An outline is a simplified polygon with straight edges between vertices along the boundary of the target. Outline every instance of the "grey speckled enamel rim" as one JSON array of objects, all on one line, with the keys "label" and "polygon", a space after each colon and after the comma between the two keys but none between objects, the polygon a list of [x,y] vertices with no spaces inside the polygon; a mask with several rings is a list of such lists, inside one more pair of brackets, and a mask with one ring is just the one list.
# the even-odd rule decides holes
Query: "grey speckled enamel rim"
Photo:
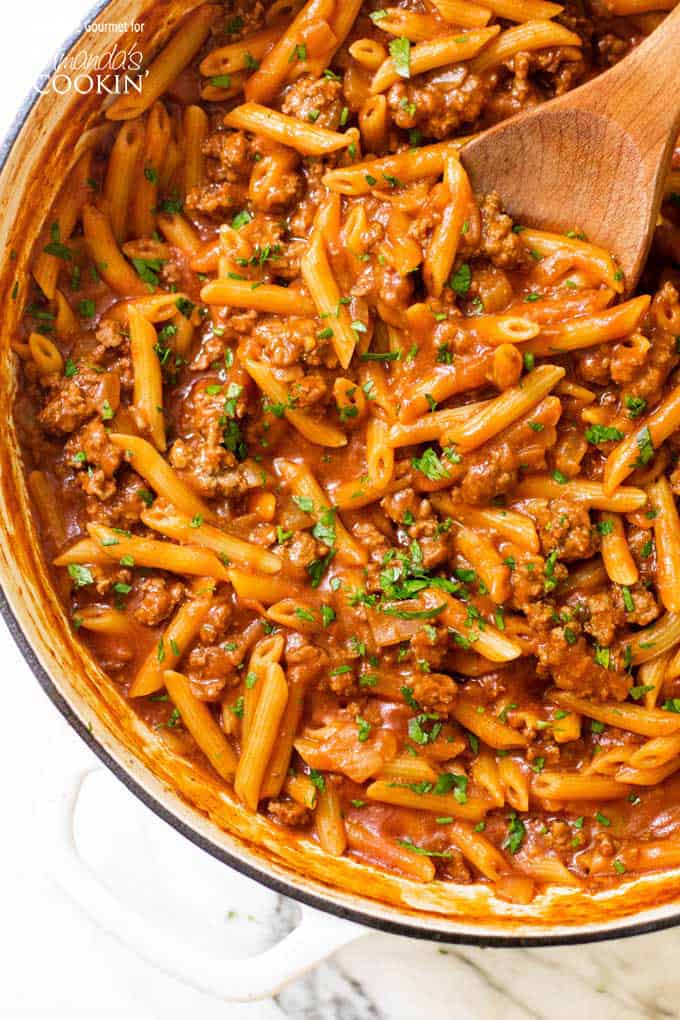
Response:
[{"label": "grey speckled enamel rim", "polygon": [[[607,931],[540,936],[453,934],[429,931],[425,925],[409,920],[395,922],[358,910],[338,905],[322,897],[299,890],[295,885],[263,873],[258,869],[243,862],[203,837],[179,819],[158,800],[137,783],[128,773],[100,744],[78,717],[56,687],[36,656],[11,609],[3,591],[0,586],[0,611],[19,650],[48,698],[85,743],[118,779],[140,800],[158,816],[198,847],[241,873],[276,892],[324,912],[388,933],[444,943],[493,948],[519,948],[585,944],[651,933],[680,926],[680,915],[642,922],[636,922]],[[37,99],[37,94],[24,100],[0,146],[0,171],[6,162],[8,155]],[[108,0],[101,0],[89,12],[59,49],[55,58],[57,64],[83,33],[85,26],[107,6]]]}]

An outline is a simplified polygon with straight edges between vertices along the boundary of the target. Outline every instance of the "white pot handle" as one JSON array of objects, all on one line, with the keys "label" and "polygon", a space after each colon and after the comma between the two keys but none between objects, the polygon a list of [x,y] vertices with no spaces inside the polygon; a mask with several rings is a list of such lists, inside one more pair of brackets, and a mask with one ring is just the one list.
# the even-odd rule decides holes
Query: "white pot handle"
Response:
[{"label": "white pot handle", "polygon": [[55,808],[53,875],[57,883],[91,918],[150,963],[163,971],[203,992],[231,1002],[245,1002],[266,998],[276,994],[289,982],[302,975],[343,946],[367,934],[361,926],[301,905],[302,922],[279,943],[266,951],[248,959],[222,960],[195,949],[179,933],[165,928],[160,928],[120,901],[102,885],[78,852],[74,836],[73,821],[81,787],[92,769],[86,769],[72,780],[69,791],[56,799]]}]

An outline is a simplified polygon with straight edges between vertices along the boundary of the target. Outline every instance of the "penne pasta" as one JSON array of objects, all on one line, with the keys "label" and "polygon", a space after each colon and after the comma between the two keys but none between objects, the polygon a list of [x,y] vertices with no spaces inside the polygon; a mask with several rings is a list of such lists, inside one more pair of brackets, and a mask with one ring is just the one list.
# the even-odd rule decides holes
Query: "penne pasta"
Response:
[{"label": "penne pasta", "polygon": [[132,90],[118,96],[106,110],[107,118],[114,121],[131,119],[140,115],[159,98],[190,62],[208,36],[211,26],[220,9],[216,5],[202,4],[187,16],[173,36],[152,62],[141,82],[141,91]]},{"label": "penne pasta", "polygon": [[522,417],[542,400],[564,376],[565,372],[560,366],[542,365],[531,372],[516,386],[511,388],[492,401],[469,420],[456,425],[442,436],[442,445],[454,445],[460,453],[465,453],[478,447],[515,421]]},{"label": "penne pasta", "polygon": [[561,706],[608,725],[643,736],[652,737],[672,734],[680,730],[680,719],[675,719],[672,714],[655,709],[649,709],[640,705],[625,702],[617,703],[603,703],[593,702],[564,691],[552,691],[552,698]]},{"label": "penne pasta", "polygon": [[134,376],[134,386],[133,399],[137,414],[143,419],[153,442],[157,449],[161,451],[165,450],[165,424],[163,412],[163,389],[161,373],[161,365],[156,353],[157,335],[153,325],[131,304],[128,313],[130,336],[130,347]]},{"label": "penne pasta", "polygon": [[228,580],[228,575],[225,568],[214,553],[207,550],[194,547],[184,547],[169,543],[135,536],[97,524],[88,524],[87,529],[90,536],[109,559],[119,562],[122,558],[131,559],[136,567],[150,567],[180,574],[214,577],[219,580]]},{"label": "penne pasta", "polygon": [[336,788],[327,778],[324,782],[323,788],[319,791],[317,808],[315,814],[315,826],[317,835],[322,848],[333,856],[342,856],[348,843],[338,794]]},{"label": "penne pasta", "polygon": [[150,528],[185,545],[196,546],[212,551],[225,566],[234,562],[240,566],[266,574],[276,574],[281,568],[281,561],[277,556],[262,547],[243,540],[206,521],[199,515],[192,518],[169,504],[156,501],[152,506],[142,512],[142,521]]},{"label": "penne pasta", "polygon": [[[423,73],[448,64],[471,60],[475,57],[497,36],[501,29],[497,25],[486,28],[475,29],[463,34],[440,35],[436,38],[416,44],[410,52],[409,67],[409,77]],[[402,76],[390,55],[377,70],[371,82],[371,90],[373,94],[384,92]]]},{"label": "penne pasta", "polygon": [[579,47],[583,44],[580,36],[561,25],[549,20],[537,19],[520,24],[503,32],[491,41],[475,59],[471,61],[470,66],[474,74],[482,74],[510,59],[520,52],[529,52],[555,46],[568,46]]},{"label": "penne pasta", "polygon": [[222,778],[231,781],[234,777],[237,766],[235,753],[205,704],[197,699],[192,693],[188,680],[183,675],[172,670],[165,670],[164,675],[164,682],[173,703],[180,714],[183,724],[190,733],[214,769]]},{"label": "penne pasta", "polygon": [[343,134],[307,123],[253,102],[248,102],[227,113],[224,122],[227,127],[255,132],[279,144],[286,145],[307,156],[318,156],[331,153],[347,147],[351,143],[352,135],[348,132]]},{"label": "penne pasta", "polygon": [[255,710],[249,735],[239,759],[234,780],[234,789],[238,796],[250,810],[256,810],[260,795],[260,791],[269,759],[274,748],[278,731],[285,709],[288,698],[288,688],[284,672],[279,664],[271,661],[266,667],[262,680],[260,694]]},{"label": "penne pasta", "polygon": [[369,800],[431,812],[444,816],[450,815],[455,818],[476,822],[481,821],[488,810],[489,804],[483,799],[468,797],[464,801],[450,794],[426,793],[416,793],[408,786],[401,786],[379,780],[370,784],[365,793]]},{"label": "penne pasta", "polygon": [[293,495],[311,505],[308,512],[312,521],[327,523],[327,516],[331,515],[334,531],[338,559],[350,566],[363,566],[367,561],[367,555],[364,549],[356,543],[333,510],[328,499],[318,483],[309,470],[305,467],[283,459],[276,459],[275,466],[277,473],[286,483]]},{"label": "penne pasta", "polygon": [[662,444],[680,425],[680,386],[673,390],[651,415],[646,418],[644,424],[620,443],[609,456],[605,465],[604,480],[604,490],[610,496],[637,466],[642,466],[650,460],[654,453]]},{"label": "penne pasta", "polygon": [[169,669],[176,669],[190,644],[197,636],[207,616],[213,602],[214,582],[211,578],[199,578],[192,587],[192,598],[180,606],[155,646],[149,653],[136,675],[129,691],[129,697],[141,697],[150,695],[162,689],[164,685],[164,672]]},{"label": "penne pasta", "polygon": [[274,403],[282,407],[284,416],[306,439],[321,446],[338,447],[346,445],[348,439],[343,432],[331,424],[313,418],[305,412],[295,410],[288,391],[276,378],[269,367],[262,363],[246,358],[242,364],[261,391]]},{"label": "penne pasta", "polygon": [[192,516],[198,515],[213,521],[214,515],[205,502],[198,497],[181,479],[168,463],[150,443],[141,437],[110,432],[109,439],[112,444],[125,452],[126,457],[140,476],[152,487],[156,494],[175,506],[179,511]]},{"label": "penne pasta", "polygon": [[313,234],[307,250],[301,261],[301,272],[319,316],[330,324],[326,327],[333,333],[330,338],[342,367],[347,368],[352,357],[358,335],[351,322],[347,307],[341,303],[341,295],[331,269],[326,253],[321,233],[317,230]]}]

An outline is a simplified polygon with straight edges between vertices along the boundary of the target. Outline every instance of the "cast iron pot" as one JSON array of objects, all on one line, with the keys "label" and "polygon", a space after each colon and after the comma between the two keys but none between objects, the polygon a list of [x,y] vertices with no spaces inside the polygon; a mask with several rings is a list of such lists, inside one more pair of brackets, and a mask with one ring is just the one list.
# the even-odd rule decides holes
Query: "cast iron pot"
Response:
[{"label": "cast iron pot", "polygon": [[[351,859],[327,857],[314,843],[293,841],[261,817],[246,812],[218,780],[188,761],[173,756],[159,739],[142,724],[74,636],[41,559],[29,508],[13,419],[16,366],[10,347],[23,304],[10,296],[16,280],[25,283],[31,250],[61,182],[86,144],[104,130],[100,95],[51,89],[47,77],[38,78],[45,94],[34,93],[22,106],[1,151],[0,194],[0,298],[5,318],[0,344],[0,583],[4,592],[0,608],[34,676],[58,710],[129,791],[200,848],[249,877],[304,904],[303,922],[284,942],[256,960],[222,963],[192,951],[175,933],[154,931],[102,888],[77,859],[67,810],[51,851],[60,851],[61,873],[72,892],[109,928],[165,969],[212,993],[231,999],[253,998],[271,993],[336,948],[366,932],[363,926],[431,940],[485,946],[551,946],[617,938],[667,928],[680,922],[678,871],[630,879],[614,890],[591,895],[578,888],[552,889],[525,906],[506,903],[481,884],[463,887],[438,881],[426,886],[372,869]],[[116,41],[120,50],[134,43],[147,57],[159,49],[179,20],[201,0],[112,0],[96,8],[75,30],[53,64],[80,52],[100,56]],[[144,31],[114,34],[85,30],[91,24],[144,22]],[[79,788],[76,780],[71,787],[72,799]]]}]

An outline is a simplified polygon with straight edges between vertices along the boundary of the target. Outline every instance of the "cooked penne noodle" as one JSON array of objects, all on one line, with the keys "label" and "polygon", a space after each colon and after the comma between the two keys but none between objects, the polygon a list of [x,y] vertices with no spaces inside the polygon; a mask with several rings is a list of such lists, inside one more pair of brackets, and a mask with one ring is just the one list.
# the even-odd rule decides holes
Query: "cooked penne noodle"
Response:
[{"label": "cooked penne noodle", "polygon": [[[56,501],[55,487],[51,478],[44,471],[34,470],[27,475],[27,484],[29,492],[38,512],[39,521],[43,531],[56,548],[63,546],[66,536],[65,522]],[[76,560],[71,562],[85,562]]]},{"label": "cooked penne noodle", "polygon": [[501,807],[505,802],[505,795],[500,776],[496,757],[486,748],[481,748],[472,763],[470,770],[470,777],[475,787],[481,789],[485,798],[490,800],[495,807]]},{"label": "cooked penne noodle", "polygon": [[272,553],[258,545],[243,540],[205,521],[201,515],[190,517],[170,504],[157,501],[152,506],[142,511],[141,518],[146,525],[162,534],[186,545],[198,546],[210,550],[217,555],[223,564],[228,565],[234,562],[240,566],[266,574],[276,574],[281,568],[281,560]]},{"label": "cooked penne noodle", "polygon": [[445,21],[455,25],[470,28],[477,28],[484,27],[491,18],[491,8],[479,5],[471,0],[432,0],[433,5]]},{"label": "cooked penne noodle", "polygon": [[[63,188],[50,215],[51,233],[58,233],[58,243],[63,244],[68,242],[78,221],[82,207],[91,195],[90,183],[91,177],[92,152],[90,148],[80,156],[69,176],[67,186]],[[59,273],[63,264],[62,259],[50,250],[55,238],[51,238],[50,243],[41,249],[35,258],[32,270],[33,276],[45,297],[49,300],[54,299]]]},{"label": "cooked penne noodle", "polygon": [[261,791],[262,797],[274,797],[279,796],[289,770],[295,737],[300,725],[304,708],[304,704],[306,689],[306,681],[289,682],[289,692],[276,743],[268,763]]},{"label": "cooked penne noodle", "polygon": [[160,361],[155,350],[158,340],[155,328],[139,311],[134,305],[130,305],[128,315],[130,334],[130,347],[134,376],[133,400],[137,415],[143,419],[154,444],[159,451],[163,451],[166,445],[163,406],[163,388]]},{"label": "cooked penne noodle", "polygon": [[312,301],[298,291],[272,284],[254,284],[248,281],[222,278],[206,284],[201,291],[201,300],[210,305],[226,305],[283,315],[314,314],[314,308]]},{"label": "cooked penne noodle", "polygon": [[312,780],[306,774],[295,774],[286,779],[283,787],[285,792],[291,799],[312,811],[316,809],[318,798],[318,793],[317,788]]},{"label": "cooked penne noodle", "polygon": [[90,536],[99,546],[101,551],[111,560],[120,562],[121,558],[131,559],[136,567],[149,567],[169,571],[173,573],[212,577],[221,580],[228,580],[228,576],[225,568],[213,553],[205,549],[178,546],[172,543],[139,537],[96,524],[88,524],[87,529]]},{"label": "cooked penne noodle", "polygon": [[422,758],[413,757],[410,755],[404,754],[398,756],[387,763],[378,778],[382,781],[388,781],[408,785],[412,783],[427,783],[436,784],[439,775],[432,766]]},{"label": "cooked penne noodle", "polygon": [[281,23],[276,23],[271,26],[253,34],[238,42],[228,44],[211,51],[203,60],[200,65],[200,73],[208,78],[232,75],[240,71],[249,69],[254,60],[259,62],[272,47],[279,38],[283,27]]},{"label": "cooked penne noodle", "polygon": [[515,760],[509,757],[498,760],[498,772],[505,799],[515,810],[526,812],[529,808],[529,802],[530,786],[528,777]]},{"label": "cooked penne noodle", "polygon": [[481,821],[490,807],[487,801],[480,798],[469,797],[463,802],[451,794],[425,793],[416,793],[408,786],[400,786],[393,783],[377,780],[366,789],[366,795],[369,800],[431,812],[441,816],[449,815],[455,818],[476,822]]},{"label": "cooked penne noodle", "polygon": [[238,596],[243,599],[255,600],[266,606],[273,604],[287,597],[291,590],[291,579],[269,575],[257,575],[249,571],[240,570],[231,566],[228,571],[229,578]]},{"label": "cooked penne noodle", "polygon": [[602,248],[581,240],[547,232],[523,227],[520,236],[529,251],[544,257],[561,257],[562,262],[566,262],[571,266],[590,271],[617,293],[622,293],[624,289],[623,278],[612,256]]},{"label": "cooked penne noodle", "polygon": [[319,791],[317,808],[315,814],[315,826],[317,835],[322,848],[334,856],[342,856],[348,843],[338,793],[332,782],[327,778],[324,783],[323,789]]},{"label": "cooked penne noodle", "polygon": [[[406,10],[396,7],[391,7],[384,10],[380,19],[374,22],[380,30],[392,35],[406,38],[412,42],[418,42],[432,39],[443,32],[442,21],[432,15]],[[487,13],[486,21],[478,26],[474,25],[469,27],[481,27],[490,19]]]},{"label": "cooked penne noodle", "polygon": [[639,463],[646,463],[661,445],[680,425],[680,385],[667,396],[652,414],[648,416],[640,427],[620,443],[609,456],[605,465],[604,486],[606,493],[611,495]]},{"label": "cooked penne noodle", "polygon": [[668,612],[651,625],[635,633],[627,646],[630,650],[629,654],[634,665],[644,663],[675,647],[680,641],[680,614]]},{"label": "cooked penne noodle", "polygon": [[104,194],[107,204],[111,226],[115,239],[119,244],[125,241],[127,234],[129,205],[133,192],[133,180],[144,145],[145,135],[145,126],[141,120],[134,120],[121,125],[112,149],[104,185]]},{"label": "cooked penne noodle", "polygon": [[[63,567],[71,564],[98,565],[106,565],[110,564],[110,559],[98,542],[90,538],[85,538],[77,541],[53,560],[55,566]],[[44,519],[42,512],[40,516]]]},{"label": "cooked penne noodle", "polygon": [[600,522],[606,526],[601,529],[601,554],[607,574],[614,583],[627,586],[633,585],[638,581],[639,571],[630,551],[626,538],[622,518],[618,515],[604,512],[600,514]]},{"label": "cooked penne noodle", "polygon": [[441,621],[458,633],[465,643],[474,643],[474,651],[494,662],[507,662],[519,657],[522,653],[521,645],[503,635],[498,629],[487,623],[483,629],[477,627],[475,622],[471,621],[469,609],[464,603],[445,594],[436,592],[436,599],[444,603],[445,608],[441,615]]},{"label": "cooked penne noodle", "polygon": [[323,522],[328,514],[332,514],[338,559],[350,566],[363,566],[367,561],[366,551],[353,539],[331,507],[329,500],[309,469],[305,466],[280,458],[275,461],[276,473],[283,479],[293,495],[311,502],[310,521]]},{"label": "cooked penne noodle", "polygon": [[[363,146],[368,152],[376,152],[383,149],[388,138],[389,122],[389,115],[385,95],[369,96],[364,103],[359,113],[359,128]],[[356,250],[358,245],[352,245],[352,250]]]},{"label": "cooked penne noodle", "polygon": [[248,664],[245,683],[243,710],[241,725],[241,737],[243,743],[247,742],[264,681],[267,667],[271,663],[279,663],[283,652],[284,642],[283,635],[276,634],[264,638],[253,647]]},{"label": "cooked penne noodle", "polygon": [[608,725],[643,736],[652,737],[674,734],[680,730],[680,717],[674,718],[673,714],[655,709],[649,709],[640,705],[625,702],[615,703],[593,702],[564,691],[554,690],[550,696],[561,706]]},{"label": "cooked penne noodle", "polygon": [[506,859],[490,840],[480,833],[475,831],[472,826],[462,821],[455,821],[448,828],[448,833],[465,858],[486,878],[495,883],[505,873],[509,870]]},{"label": "cooked penne noodle", "polygon": [[209,508],[177,474],[170,465],[148,441],[138,436],[110,433],[108,438],[114,445],[123,451],[136,472],[150,485],[157,495],[165,499],[180,511],[192,517],[198,515],[208,520],[214,520],[214,514]]},{"label": "cooked penne noodle", "polygon": [[143,113],[159,98],[190,62],[208,36],[212,24],[220,9],[216,5],[202,4],[188,15],[165,46],[152,62],[146,73],[141,80],[141,91],[131,90],[118,96],[106,110],[107,118],[114,121],[131,119]]},{"label": "cooked penne noodle", "polygon": [[106,606],[95,606],[86,607],[79,611],[78,616],[79,626],[95,632],[123,637],[134,641],[135,633],[134,623],[126,613]]},{"label": "cooked penne noodle", "polygon": [[528,746],[528,739],[520,733],[493,716],[484,706],[476,703],[466,696],[461,696],[454,705],[453,714],[457,721],[468,730],[473,733],[491,747],[503,750]]},{"label": "cooked penne noodle", "polygon": [[586,481],[561,481],[547,475],[533,475],[522,480],[514,492],[519,499],[555,499],[562,498],[572,500],[597,510],[608,511],[615,513],[631,513],[644,507],[647,502],[647,495],[644,490],[632,487],[622,487],[614,492],[608,492],[602,483]]},{"label": "cooked penne noodle", "polygon": [[388,444],[394,448],[413,445],[437,439],[459,423],[467,420],[489,403],[489,401],[470,404],[448,409],[431,411],[412,423],[406,424],[400,423],[392,425],[388,435]]},{"label": "cooked penne noodle", "polygon": [[524,343],[536,337],[540,331],[540,326],[529,319],[516,315],[487,315],[471,316],[460,323],[461,328],[490,344],[497,346],[508,343],[513,344]]},{"label": "cooked penne noodle", "polygon": [[193,105],[187,107],[184,112],[183,126],[184,130],[184,193],[188,194],[192,188],[199,187],[203,182],[205,174],[205,160],[202,149],[208,132],[208,117],[202,107]]},{"label": "cooked penne noodle", "polygon": [[[156,101],[149,112],[144,138],[143,163],[143,174],[134,181],[130,181],[130,192],[132,231],[135,237],[151,236],[155,228],[155,213],[158,203],[161,167],[163,167],[171,137],[171,123],[164,105]],[[119,138],[129,128],[124,124],[119,131]],[[138,169],[135,163],[133,170]],[[124,230],[125,224],[120,229]]]},{"label": "cooked penne noodle", "polygon": [[551,728],[556,743],[560,744],[580,739],[582,722],[581,715],[574,710],[565,714],[561,714],[559,720],[554,721]]},{"label": "cooked penne noodle", "polygon": [[38,374],[42,376],[62,373],[64,365],[63,359],[56,345],[47,337],[38,333],[31,333],[28,339],[28,349]]},{"label": "cooked penne noodle", "polygon": [[671,664],[673,655],[672,651],[668,650],[641,664],[637,674],[637,685],[644,689],[643,702],[646,708],[655,708],[665,677],[672,678]]},{"label": "cooked penne noodle", "polygon": [[212,715],[207,705],[196,698],[191,691],[190,685],[185,676],[172,670],[165,670],[164,675],[164,682],[173,703],[180,714],[182,722],[217,773],[223,778],[230,781],[234,778],[237,766],[236,756],[231,746]]},{"label": "cooked penne noodle", "polygon": [[335,490],[334,497],[335,503],[342,509],[353,509],[368,505],[384,495],[392,479],[394,468],[394,451],[388,444],[388,425],[376,417],[369,422],[366,433],[366,448],[367,464],[366,477],[342,484]]},{"label": "cooked penne noodle", "polygon": [[261,688],[249,735],[239,759],[234,781],[234,791],[250,810],[256,810],[268,762],[275,745],[279,728],[285,709],[288,698],[288,687],[283,669],[278,663],[271,662],[267,664],[262,680]]},{"label": "cooked penne noodle", "polygon": [[619,769],[616,775],[617,781],[631,784],[635,786],[656,786],[680,769],[680,757],[676,757],[664,764],[653,768],[642,769],[626,765]]},{"label": "cooked penne noodle", "polygon": [[559,858],[541,857],[543,858],[529,858],[521,861],[520,866],[529,876],[542,883],[558,885],[564,887],[581,887],[583,883],[579,877],[571,872]]},{"label": "cooked penne noodle", "polygon": [[[475,57],[497,36],[501,29],[497,26],[472,30],[466,33],[446,35],[418,43],[410,51],[409,76],[414,76],[448,64],[471,60]],[[401,77],[390,55],[377,70],[371,83],[371,90],[373,94],[384,92]]]},{"label": "cooked penne noodle", "polygon": [[346,445],[348,439],[341,430],[324,421],[314,419],[306,413],[294,410],[287,390],[274,375],[269,367],[262,363],[249,359],[244,359],[243,366],[262,392],[274,403],[283,406],[286,419],[308,440],[321,446],[338,447]]},{"label": "cooked penne noodle", "polygon": [[650,299],[648,295],[642,295],[624,303],[591,315],[575,318],[568,322],[543,327],[539,336],[523,346],[522,350],[537,356],[548,356],[563,352],[577,350],[620,339],[633,333],[649,307]]},{"label": "cooked penne noodle", "polygon": [[125,259],[118,245],[108,216],[93,205],[86,204],[81,212],[85,239],[95,263],[102,277],[116,293],[125,296],[143,296],[148,293],[148,287],[136,273]]},{"label": "cooked penne noodle", "polygon": [[662,602],[669,612],[680,613],[680,519],[671,487],[666,477],[661,475],[649,489],[650,500],[657,512],[654,522],[654,530],[656,550],[657,577],[656,582]]},{"label": "cooked penne noodle", "polygon": [[582,41],[579,35],[550,20],[537,19],[516,26],[507,30],[492,40],[469,65],[473,73],[482,74],[510,59],[520,52],[530,52],[555,46],[582,47]]},{"label": "cooked penne noodle", "polygon": [[539,553],[540,543],[535,524],[528,515],[516,511],[501,509],[472,507],[455,503],[448,493],[433,493],[430,498],[433,505],[442,513],[455,519],[477,531],[488,529],[495,531],[502,537],[532,553]]},{"label": "cooked penne noodle", "polygon": [[227,127],[255,132],[280,144],[287,145],[306,156],[320,156],[346,148],[352,141],[351,133],[339,133],[308,123],[253,102],[248,102],[234,109],[226,115],[224,122]]},{"label": "cooked penne noodle", "polygon": [[463,227],[469,206],[474,202],[469,180],[458,158],[450,154],[445,161],[443,183],[445,191],[445,203],[439,222],[434,230],[424,258],[423,267],[423,275],[428,291],[436,297],[439,297],[451,273],[461,238]]},{"label": "cooked penne noodle", "polygon": [[297,48],[301,45],[306,45],[304,39],[311,26],[322,21],[327,24],[333,13],[333,0],[307,0],[296,16],[264,56],[254,74],[248,79],[245,89],[247,99],[257,103],[266,103],[272,100],[291,72],[291,54],[295,60],[298,54]]},{"label": "cooked penne noodle", "polygon": [[156,221],[159,229],[168,242],[177,247],[188,256],[196,256],[202,247],[202,242],[199,234],[186,217],[178,212],[168,212],[164,211],[157,214]]},{"label": "cooked penne noodle", "polygon": [[633,769],[650,770],[664,767],[680,755],[680,733],[670,736],[653,738],[644,744],[633,753],[629,760],[629,764]]},{"label": "cooked penne noodle", "polygon": [[490,598],[497,604],[501,604],[511,597],[510,569],[501,556],[489,538],[467,527],[463,526],[458,529],[455,538],[455,548],[473,567],[488,590]]},{"label": "cooked penne noodle", "polygon": [[129,691],[129,697],[149,696],[164,687],[164,672],[169,669],[175,669],[189,646],[196,637],[207,616],[213,601],[214,581],[209,578],[199,578],[192,586],[192,597],[180,606],[163,632],[156,645],[150,652],[137,673]]},{"label": "cooked penne noodle", "polygon": [[347,818],[345,825],[349,848],[371,862],[401,873],[414,880],[427,883],[435,878],[435,866],[431,859],[420,855],[407,848],[402,848],[396,841],[390,842],[385,838],[377,835],[353,820]]},{"label": "cooked penne noodle", "polygon": [[622,799],[628,796],[631,788],[613,779],[595,775],[586,775],[579,773],[572,773],[543,771],[532,779],[532,793],[541,800],[564,801],[605,801]]},{"label": "cooked penne noodle", "polygon": [[330,266],[321,233],[315,229],[300,265],[302,275],[309,291],[319,316],[330,325],[326,327],[332,331],[331,341],[342,367],[347,368],[354,352],[358,334],[351,324],[351,320],[346,306],[340,302],[341,295]]},{"label": "cooked penne noodle", "polygon": [[403,184],[411,183],[425,177],[436,177],[443,173],[446,158],[450,155],[456,155],[458,149],[454,143],[439,143],[433,145],[377,159],[330,171],[323,176],[322,183],[331,191],[346,195],[361,195],[369,193],[377,183],[394,176]]},{"label": "cooked penne noodle", "polygon": [[461,454],[477,448],[515,421],[521,418],[544,398],[564,376],[565,371],[561,366],[544,365],[534,369],[518,384],[496,398],[470,419],[456,425],[442,436],[442,445],[454,445]]},{"label": "cooked penne noodle", "polygon": [[563,7],[548,0],[485,0],[485,6],[495,15],[506,20],[521,22],[536,20],[548,20],[562,13]]}]

